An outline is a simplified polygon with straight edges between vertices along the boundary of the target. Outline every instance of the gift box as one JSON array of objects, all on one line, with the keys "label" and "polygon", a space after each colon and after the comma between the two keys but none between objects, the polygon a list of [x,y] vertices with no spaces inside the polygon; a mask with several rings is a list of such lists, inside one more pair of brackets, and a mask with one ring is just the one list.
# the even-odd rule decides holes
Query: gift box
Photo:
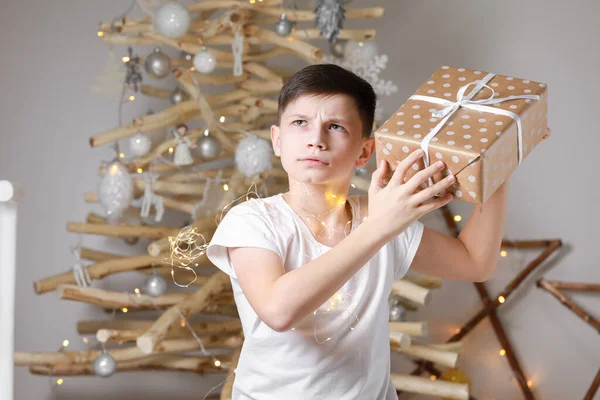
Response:
[{"label": "gift box", "polygon": [[398,163],[418,148],[425,150],[425,155],[418,163],[414,163],[405,177],[406,181],[419,171],[441,159],[447,167],[431,179],[420,186],[419,191],[451,174],[456,175],[456,182],[447,191],[453,193],[455,199],[482,205],[512,173],[542,139],[545,134],[547,125],[547,87],[544,83],[470,69],[447,66],[442,66],[374,133],[377,163],[383,160],[389,162],[388,179]]}]

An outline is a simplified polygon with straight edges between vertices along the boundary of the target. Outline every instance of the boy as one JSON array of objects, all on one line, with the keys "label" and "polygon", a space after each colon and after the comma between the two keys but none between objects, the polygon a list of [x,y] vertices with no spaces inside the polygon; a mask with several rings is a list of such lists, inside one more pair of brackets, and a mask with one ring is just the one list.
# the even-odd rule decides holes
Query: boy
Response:
[{"label": "boy", "polygon": [[503,233],[507,194],[506,181],[488,201],[482,211],[473,214],[458,238],[449,237],[425,227],[418,218],[449,203],[451,194],[434,197],[454,183],[453,175],[416,194],[414,189],[445,167],[440,161],[405,181],[405,173],[423,154],[416,151],[399,164],[386,186],[382,180],[389,166],[383,162],[373,174],[368,196],[349,197],[348,193],[354,168],[366,165],[376,148],[371,133],[377,96],[368,83],[351,72],[331,64],[307,66],[292,76],[281,90],[278,102],[278,125],[270,127],[274,154],[280,158],[289,180],[289,192],[260,199],[251,199],[232,208],[222,220],[207,249],[208,259],[230,276],[245,338],[234,380],[233,400],[394,400],[397,396],[390,379],[389,316],[388,298],[393,280],[402,278],[409,269],[446,279],[483,282],[494,273]]}]

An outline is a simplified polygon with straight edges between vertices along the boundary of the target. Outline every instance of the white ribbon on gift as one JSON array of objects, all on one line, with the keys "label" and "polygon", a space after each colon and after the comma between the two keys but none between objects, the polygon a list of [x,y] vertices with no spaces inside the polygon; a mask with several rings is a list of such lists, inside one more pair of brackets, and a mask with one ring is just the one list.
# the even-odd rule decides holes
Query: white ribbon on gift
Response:
[{"label": "white ribbon on gift", "polygon": [[[485,105],[487,104],[494,104],[510,100],[521,99],[539,100],[540,95],[515,95],[502,98],[494,98],[495,91],[486,84],[497,74],[492,73],[488,73],[483,79],[470,82],[461,87],[457,93],[457,101],[452,101],[435,97],[419,95],[412,95],[409,99],[425,101],[446,106],[442,110],[438,110],[431,112],[433,117],[442,119],[424,138],[421,144],[421,148],[424,152],[424,166],[426,169],[429,165],[429,156],[428,149],[430,141],[440,132],[442,128],[451,117],[460,107],[507,116],[511,117],[517,124],[518,144],[518,163],[521,164],[523,157],[523,149],[522,128],[521,119],[519,115],[513,112]],[[477,100],[471,100],[482,88],[489,88],[493,94],[488,98]],[[469,94],[465,95],[467,88],[474,83],[476,86]],[[433,185],[432,178],[429,178],[429,186]]]}]

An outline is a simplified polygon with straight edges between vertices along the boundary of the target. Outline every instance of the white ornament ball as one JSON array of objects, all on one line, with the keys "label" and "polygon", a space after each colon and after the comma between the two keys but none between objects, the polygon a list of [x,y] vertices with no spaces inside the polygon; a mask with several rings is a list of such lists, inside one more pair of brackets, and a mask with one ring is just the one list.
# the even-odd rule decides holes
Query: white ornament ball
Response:
[{"label": "white ornament ball", "polygon": [[116,361],[110,354],[106,353],[101,353],[94,361],[93,366],[94,372],[97,376],[104,377],[109,377],[115,373],[117,364]]},{"label": "white ornament ball", "polygon": [[100,204],[107,214],[109,223],[113,224],[118,222],[123,212],[128,208],[133,196],[133,182],[126,167],[120,161],[114,161],[106,166],[106,171],[99,184],[98,193],[98,197]]},{"label": "white ornament ball", "polygon": [[336,39],[336,41],[329,46],[330,52],[332,55],[338,58],[343,58],[345,53],[346,46],[349,40],[345,39]]},{"label": "white ornament ball", "polygon": [[221,144],[219,140],[215,136],[211,135],[203,135],[198,139],[197,146],[197,152],[202,161],[211,161],[216,159],[219,155],[221,151]]},{"label": "white ornament ball", "polygon": [[137,132],[137,133],[129,138],[129,145],[131,153],[137,157],[142,156],[148,153],[151,147],[151,141],[146,135],[141,132]]},{"label": "white ornament ball", "polygon": [[188,31],[191,25],[192,17],[187,7],[176,1],[172,1],[160,7],[155,14],[154,19],[154,26],[156,31],[162,35],[171,38],[179,38],[185,35]]},{"label": "white ornament ball", "polygon": [[193,63],[196,70],[201,73],[207,74],[211,73],[215,70],[216,66],[216,59],[213,54],[204,48],[199,52],[194,57]]},{"label": "white ornament ball", "polygon": [[364,41],[358,41],[350,40],[345,44],[344,55],[346,59],[353,57],[354,52],[358,52],[361,58],[365,60],[369,60],[378,55],[378,48],[374,40]]},{"label": "white ornament ball", "polygon": [[143,288],[146,293],[152,297],[156,297],[161,295],[165,293],[167,286],[166,281],[160,276],[153,274],[145,279]]},{"label": "white ornament ball", "polygon": [[250,177],[263,172],[272,168],[272,161],[273,151],[271,143],[261,138],[254,135],[250,135],[239,141],[235,154],[235,163],[238,170],[247,177]]}]

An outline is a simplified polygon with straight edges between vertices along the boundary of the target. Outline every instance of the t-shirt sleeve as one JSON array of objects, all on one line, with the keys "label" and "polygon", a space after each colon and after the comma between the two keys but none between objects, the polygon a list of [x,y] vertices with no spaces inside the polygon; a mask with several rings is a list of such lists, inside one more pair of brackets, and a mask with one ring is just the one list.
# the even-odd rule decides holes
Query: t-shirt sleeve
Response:
[{"label": "t-shirt sleeve", "polygon": [[207,258],[218,268],[233,278],[237,279],[237,275],[229,257],[227,249],[230,247],[246,247],[263,248],[272,251],[281,257],[282,253],[278,245],[274,229],[266,218],[260,211],[243,203],[234,207],[223,217],[207,247],[206,252]]},{"label": "t-shirt sleeve", "polygon": [[402,278],[408,271],[420,244],[424,229],[424,225],[419,220],[415,220],[407,229],[395,237],[394,241],[395,251],[399,261],[395,263],[394,270],[394,279],[397,280]]}]

